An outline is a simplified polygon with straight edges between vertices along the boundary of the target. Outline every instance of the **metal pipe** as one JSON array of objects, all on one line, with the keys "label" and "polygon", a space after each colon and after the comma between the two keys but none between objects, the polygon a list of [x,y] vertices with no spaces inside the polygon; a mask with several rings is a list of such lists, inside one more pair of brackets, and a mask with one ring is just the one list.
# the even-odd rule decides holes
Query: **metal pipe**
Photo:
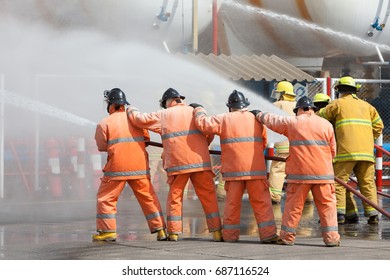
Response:
[{"label": "metal pipe", "polygon": [[[382,191],[382,185],[383,167],[383,153],[382,149],[376,149],[376,169],[375,173],[376,177],[376,182],[377,190]],[[382,134],[378,137],[377,142],[377,146],[382,147],[383,145],[383,136]]]},{"label": "metal pipe", "polygon": [[390,195],[382,192],[381,191],[377,191],[378,194],[387,198],[390,198]]},{"label": "metal pipe", "polygon": [[193,0],[193,12],[192,16],[193,20],[193,52],[195,55],[198,51],[198,0]]},{"label": "metal pipe", "polygon": [[[39,191],[40,189],[39,167],[40,153],[40,149],[39,145],[40,139],[40,120],[38,111],[35,115],[35,126],[34,147],[34,156],[35,154],[34,161],[34,188],[35,192]],[[40,88],[40,77],[38,74],[35,78],[35,88],[36,100],[39,101],[40,99],[40,92],[39,94]]]},{"label": "metal pipe", "polygon": [[390,152],[383,148],[384,147],[379,146],[376,144],[374,144],[374,146],[376,149],[380,149],[382,152],[388,156],[390,156]]},{"label": "metal pipe", "polygon": [[332,97],[332,80],[330,76],[327,76],[326,79],[326,94],[330,97]]},{"label": "metal pipe", "polygon": [[[274,156],[274,143],[269,143],[266,150],[266,156]],[[267,178],[269,178],[269,176],[271,169],[272,160],[267,160]]]},{"label": "metal pipe", "polygon": [[213,32],[213,53],[214,55],[218,55],[218,12],[217,1],[219,0],[213,0],[212,5],[212,14]]},{"label": "metal pipe", "polygon": [[5,164],[4,163],[4,136],[5,138],[4,131],[4,120],[5,116],[4,111],[4,89],[5,91],[4,84],[4,76],[3,73],[0,77],[0,198],[4,198],[4,168]]}]

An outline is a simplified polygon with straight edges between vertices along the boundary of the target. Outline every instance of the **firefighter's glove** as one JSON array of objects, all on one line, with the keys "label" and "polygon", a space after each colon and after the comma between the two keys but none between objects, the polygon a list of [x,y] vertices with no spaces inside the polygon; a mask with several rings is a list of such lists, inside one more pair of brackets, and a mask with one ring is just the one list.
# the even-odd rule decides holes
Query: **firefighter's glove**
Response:
[{"label": "firefighter's glove", "polygon": [[188,105],[194,108],[194,109],[200,107],[204,108],[203,107],[203,106],[199,104],[195,103],[192,103]]},{"label": "firefighter's glove", "polygon": [[251,110],[250,113],[251,113],[256,117],[258,113],[262,112],[259,110]]}]

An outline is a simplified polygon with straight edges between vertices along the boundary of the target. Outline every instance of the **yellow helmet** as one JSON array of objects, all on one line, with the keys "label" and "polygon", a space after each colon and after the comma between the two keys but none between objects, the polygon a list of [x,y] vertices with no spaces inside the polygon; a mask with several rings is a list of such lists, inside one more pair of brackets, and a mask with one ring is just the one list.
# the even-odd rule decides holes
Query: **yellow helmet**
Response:
[{"label": "yellow helmet", "polygon": [[341,77],[334,87],[335,90],[338,90],[338,87],[341,86],[348,86],[353,88],[357,91],[361,86],[356,84],[355,80],[352,77],[348,76],[343,76],[345,77]]},{"label": "yellow helmet", "polygon": [[280,93],[283,94],[287,94],[295,97],[297,95],[294,93],[294,89],[293,86],[290,82],[284,81],[280,81],[282,82],[279,82],[275,91]]},{"label": "yellow helmet", "polygon": [[329,103],[331,101],[329,96],[326,94],[322,93],[318,93],[314,95],[313,100],[314,103],[321,102],[325,102]]}]

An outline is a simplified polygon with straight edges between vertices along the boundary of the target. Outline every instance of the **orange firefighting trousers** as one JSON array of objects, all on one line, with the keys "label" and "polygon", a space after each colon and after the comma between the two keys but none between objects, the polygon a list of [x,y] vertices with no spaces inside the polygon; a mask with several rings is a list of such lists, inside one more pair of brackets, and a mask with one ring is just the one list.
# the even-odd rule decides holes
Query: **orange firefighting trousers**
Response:
[{"label": "orange firefighting trousers", "polygon": [[183,203],[183,198],[184,190],[189,179],[190,179],[201,204],[206,217],[207,227],[210,232],[216,231],[221,229],[221,222],[217,200],[215,187],[213,179],[214,175],[213,171],[201,171],[195,172],[168,176],[168,183],[170,187],[167,200],[167,230],[168,234],[177,234],[182,233],[183,223],[183,217],[182,213]]},{"label": "orange firefighting trousers", "polygon": [[97,231],[108,232],[116,232],[116,216],[117,209],[116,207],[118,199],[126,183],[126,182],[130,185],[137,200],[141,207],[147,221],[151,233],[154,233],[166,227],[160,203],[149,179],[148,178],[123,180],[113,180],[103,176],[97,195],[97,214],[96,221]]},{"label": "orange firefighting trousers", "polygon": [[239,239],[240,231],[240,219],[242,199],[245,189],[247,190],[249,201],[252,207],[254,213],[258,228],[260,240],[267,241],[277,236],[277,228],[275,223],[273,210],[268,186],[265,180],[259,179],[253,180],[244,180],[226,181],[225,184],[226,196],[224,213],[223,218],[223,237],[224,241],[231,242],[237,241]]},{"label": "orange firefighting trousers", "polygon": [[311,189],[313,196],[320,220],[323,240],[326,244],[331,243],[335,243],[340,240],[338,229],[336,205],[335,188],[333,184],[303,184],[289,183],[287,186],[287,191],[285,205],[283,214],[280,234],[280,238],[288,243],[294,243],[297,229],[301,218],[307,195]]}]

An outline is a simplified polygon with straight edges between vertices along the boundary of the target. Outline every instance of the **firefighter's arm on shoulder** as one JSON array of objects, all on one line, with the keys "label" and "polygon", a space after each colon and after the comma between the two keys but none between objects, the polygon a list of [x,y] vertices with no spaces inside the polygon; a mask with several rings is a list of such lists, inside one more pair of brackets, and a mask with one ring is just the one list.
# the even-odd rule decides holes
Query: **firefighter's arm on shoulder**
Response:
[{"label": "firefighter's arm on shoulder", "polygon": [[208,117],[205,109],[201,107],[197,107],[194,111],[193,113],[195,118],[195,124],[197,128],[205,134],[210,135],[216,135],[214,134],[220,135],[221,123],[223,118],[223,114],[214,116]]},{"label": "firefighter's arm on shoulder", "polygon": [[146,129],[147,129],[161,135],[161,121],[160,123],[161,116],[160,111],[156,112],[148,113],[141,113],[137,108],[133,107],[130,106],[127,110],[127,114],[130,121],[133,125],[139,128]]}]

